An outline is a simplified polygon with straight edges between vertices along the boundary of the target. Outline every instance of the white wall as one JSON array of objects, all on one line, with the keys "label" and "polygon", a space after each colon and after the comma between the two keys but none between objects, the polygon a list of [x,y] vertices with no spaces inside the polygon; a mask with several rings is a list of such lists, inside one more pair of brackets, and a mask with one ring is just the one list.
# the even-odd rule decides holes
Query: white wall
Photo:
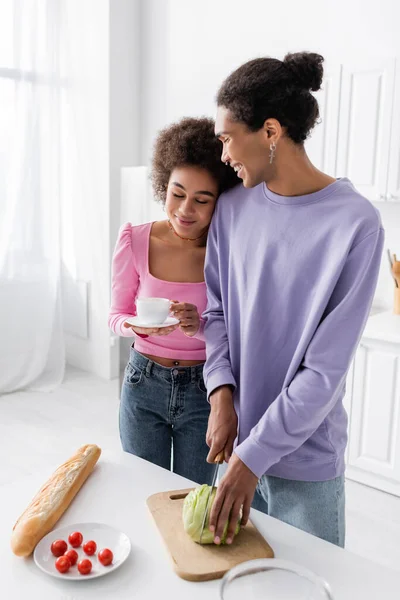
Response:
[{"label": "white wall", "polygon": [[[331,64],[358,58],[400,56],[400,38],[399,34],[400,6],[397,0],[383,0],[378,3],[368,0],[285,0],[281,2],[258,0],[206,0],[197,3],[192,0],[146,0],[143,15],[143,51],[144,69],[143,90],[144,104],[141,152],[142,164],[148,163],[154,138],[160,127],[185,115],[215,115],[215,95],[224,78],[235,68],[250,58],[269,55],[281,58],[286,52],[305,50],[320,52]],[[387,246],[400,255],[400,206],[377,204],[382,216],[386,232]],[[393,292],[386,253],[383,260],[375,303],[391,308]]]},{"label": "white wall", "polygon": [[[139,164],[140,150],[141,120],[142,107],[141,84],[142,73],[141,68],[142,58],[141,13],[141,0],[110,0],[110,85],[109,89],[110,101],[110,239],[110,260],[112,254],[120,225],[124,220],[121,210],[121,169],[127,166]],[[119,359],[121,346],[109,330],[109,338],[112,345],[110,371],[110,377],[116,377],[120,374]],[[108,294],[110,289],[110,268],[107,269]]]},{"label": "white wall", "polygon": [[400,55],[400,37],[397,32],[400,19],[400,6],[397,0],[383,0],[378,3],[368,0],[286,0],[279,2],[260,0],[204,0],[197,2],[190,0],[146,0],[143,17],[144,81],[145,114],[142,141],[142,161],[147,162],[155,133],[160,126],[184,115],[215,114],[214,97],[221,82],[232,70],[248,59],[268,55],[280,57],[289,51],[309,50],[322,53],[327,60],[344,61],[350,57],[387,56]]},{"label": "white wall", "polygon": [[110,368],[110,346],[106,324],[102,323],[108,295],[106,270],[100,268],[109,262],[109,131],[108,127],[109,97],[108,93],[109,85],[109,19],[108,0],[90,0],[84,4],[73,0],[66,4],[64,16],[68,30],[68,46],[65,53],[66,72],[71,84],[66,94],[65,120],[64,127],[70,135],[63,140],[63,154],[65,158],[63,166],[62,204],[63,210],[62,228],[63,246],[62,252],[63,268],[63,310],[65,314],[67,361],[72,365],[108,377]]},{"label": "white wall", "polygon": [[[91,74],[85,89],[90,110],[87,114],[90,138],[82,147],[84,162],[87,154],[95,159],[96,170],[73,218],[64,222],[64,249],[65,285],[71,298],[68,324],[81,329],[82,335],[67,335],[67,356],[70,363],[105,377],[117,376],[119,344],[112,345],[113,339],[107,327],[110,286],[110,259],[119,225],[126,217],[120,213],[120,168],[138,165],[148,165],[155,136],[163,126],[186,115],[215,115],[215,93],[224,78],[241,63],[256,56],[270,55],[281,57],[288,51],[314,50],[323,54],[328,61],[336,62],[358,57],[400,55],[400,37],[398,33],[400,6],[396,0],[381,0],[379,4],[358,0],[313,0],[276,2],[261,0],[134,0],[70,0],[69,5],[76,6],[76,18],[87,22],[86,37],[76,42],[86,44],[86,66]],[[400,207],[380,205],[389,247],[400,255]],[[376,301],[390,307],[392,288],[385,255]],[[142,200],[132,197],[132,213]],[[77,243],[73,253],[69,242],[73,238]],[[81,325],[86,318],[87,336]]]},{"label": "white wall", "polygon": [[139,102],[138,84],[140,77],[140,0],[70,0],[67,5],[70,25],[74,32],[71,54],[76,54],[72,62],[74,79],[78,98],[73,108],[71,124],[77,124],[76,144],[81,177],[65,197],[63,227],[64,304],[67,331],[66,338],[68,363],[106,378],[116,377],[118,373],[119,347],[113,340],[107,324],[110,296],[110,261],[120,221],[120,168],[126,165],[137,164],[139,153]]}]

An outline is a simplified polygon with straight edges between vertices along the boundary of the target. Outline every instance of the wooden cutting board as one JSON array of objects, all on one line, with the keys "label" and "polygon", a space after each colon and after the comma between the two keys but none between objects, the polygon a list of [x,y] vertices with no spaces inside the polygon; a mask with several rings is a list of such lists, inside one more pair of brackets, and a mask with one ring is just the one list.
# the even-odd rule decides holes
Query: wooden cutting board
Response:
[{"label": "wooden cutting board", "polygon": [[147,499],[147,504],[171,556],[175,572],[182,578],[191,581],[205,581],[221,578],[229,569],[242,562],[258,558],[274,558],[273,550],[252,523],[248,523],[237,535],[232,545],[200,545],[192,541],[188,534],[184,531],[182,519],[182,510],[184,499],[191,490],[187,489],[154,494]]}]

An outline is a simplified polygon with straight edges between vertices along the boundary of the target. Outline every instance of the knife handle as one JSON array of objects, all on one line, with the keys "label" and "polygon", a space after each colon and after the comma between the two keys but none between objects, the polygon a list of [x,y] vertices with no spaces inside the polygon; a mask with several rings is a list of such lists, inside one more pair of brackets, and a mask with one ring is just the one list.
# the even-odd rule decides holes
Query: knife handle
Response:
[{"label": "knife handle", "polygon": [[215,456],[214,463],[222,464],[224,461],[224,451],[220,451],[216,457]]}]

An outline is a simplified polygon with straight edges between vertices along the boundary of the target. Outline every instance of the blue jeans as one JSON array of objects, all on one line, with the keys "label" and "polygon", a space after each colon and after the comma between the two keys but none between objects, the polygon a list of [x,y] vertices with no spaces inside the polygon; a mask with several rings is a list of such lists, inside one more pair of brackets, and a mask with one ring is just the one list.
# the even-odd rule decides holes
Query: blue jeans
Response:
[{"label": "blue jeans", "polygon": [[252,507],[289,524],[339,546],[344,548],[345,536],[345,499],[344,476],[340,476],[332,480],[318,482],[298,481],[263,475],[258,483]]},{"label": "blue jeans", "polygon": [[122,387],[119,420],[121,444],[124,450],[198,483],[211,483],[214,466],[206,462],[208,448],[205,441],[210,409],[203,377],[203,366],[167,368],[150,360],[131,348],[130,359],[126,368]]}]

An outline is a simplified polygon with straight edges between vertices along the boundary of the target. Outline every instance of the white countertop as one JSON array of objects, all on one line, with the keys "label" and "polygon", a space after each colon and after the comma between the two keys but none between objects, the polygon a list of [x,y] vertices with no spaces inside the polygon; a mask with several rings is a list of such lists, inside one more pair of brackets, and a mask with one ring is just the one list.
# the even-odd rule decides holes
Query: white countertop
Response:
[{"label": "white countertop", "polygon": [[400,344],[400,315],[397,315],[390,311],[372,313],[368,320],[362,336],[364,338],[387,342],[391,343]]},{"label": "white countertop", "polygon": [[[21,559],[12,554],[9,543],[12,526],[33,496],[59,464],[50,465],[41,472],[0,487],[1,501],[0,532],[1,597],[7,600],[82,600],[86,599],[129,600],[152,600],[172,597],[176,600],[203,600],[206,592],[208,600],[219,598],[219,581],[196,583],[181,580],[173,571],[169,556],[146,505],[147,496],[157,492],[191,487],[192,483],[161,468],[125,453],[108,454],[104,451],[95,469],[57,526],[87,521],[107,523],[125,532],[132,541],[132,553],[120,569],[103,578],[76,582],[59,580],[46,575],[37,568],[32,559]],[[274,549],[276,557],[294,561],[307,567],[326,579],[331,584],[335,600],[399,600],[400,573],[371,562],[256,511],[252,511],[251,519]]]}]

